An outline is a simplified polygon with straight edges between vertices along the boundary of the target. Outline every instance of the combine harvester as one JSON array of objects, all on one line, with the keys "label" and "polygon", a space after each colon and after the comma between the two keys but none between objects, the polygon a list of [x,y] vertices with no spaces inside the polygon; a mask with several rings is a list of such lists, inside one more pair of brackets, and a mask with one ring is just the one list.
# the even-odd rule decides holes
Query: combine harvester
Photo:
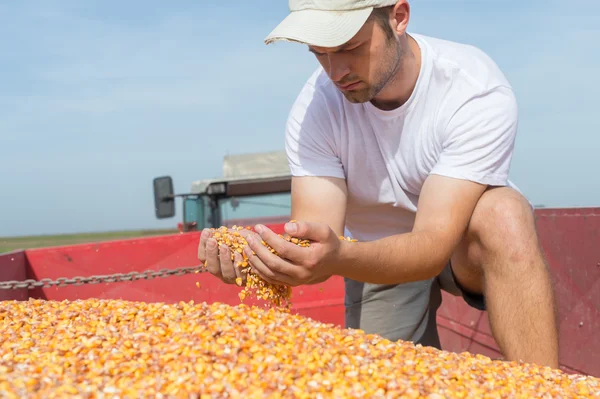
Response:
[{"label": "combine harvester", "polygon": [[[0,300],[39,298],[50,300],[101,298],[153,302],[220,302],[232,305],[239,304],[240,287],[224,284],[207,273],[194,274],[200,266],[196,256],[200,230],[205,227],[265,224],[278,233],[283,232],[283,225],[290,217],[289,198],[291,179],[284,153],[276,152],[225,157],[222,178],[193,182],[190,193],[175,195],[170,177],[155,178],[154,189],[157,218],[167,218],[175,216],[176,197],[183,201],[183,219],[179,226],[180,234],[117,241],[17,251],[0,256],[0,282],[33,280],[37,283],[23,284],[10,283],[11,288],[0,289]],[[600,377],[600,248],[600,208],[536,209],[537,224],[542,244],[554,277],[560,327],[560,344],[561,370]],[[486,314],[470,308],[460,300],[443,293],[443,303],[437,315],[442,348],[449,351],[478,353],[494,358],[502,357],[491,334]],[[293,311],[320,321],[344,325],[344,286],[342,278],[333,278],[321,285],[293,288]],[[247,304],[257,303],[246,299]]]}]

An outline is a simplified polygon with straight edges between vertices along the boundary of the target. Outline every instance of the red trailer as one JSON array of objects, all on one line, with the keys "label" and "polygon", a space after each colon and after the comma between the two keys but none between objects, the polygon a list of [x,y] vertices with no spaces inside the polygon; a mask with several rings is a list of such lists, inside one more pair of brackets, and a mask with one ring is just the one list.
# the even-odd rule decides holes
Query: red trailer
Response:
[{"label": "red trailer", "polygon": [[[169,177],[154,180],[157,217],[170,217],[174,215],[175,198],[183,196],[185,208],[181,234],[38,249],[28,249],[0,255],[0,282],[68,278],[61,287],[0,289],[0,300],[39,298],[50,300],[101,298],[165,302],[194,301],[219,302],[235,305],[240,303],[238,295],[240,287],[224,284],[207,273],[196,274],[192,271],[200,266],[196,256],[199,237],[198,229],[204,226],[251,225],[260,220],[277,232],[283,232],[283,224],[289,217],[289,202],[290,176],[284,173],[264,173],[219,179],[194,183],[190,194],[175,195],[172,191],[172,183]],[[600,294],[600,208],[568,208],[564,209],[536,209],[536,219],[542,245],[552,271],[558,305],[561,368],[565,371],[600,377]],[[480,353],[494,358],[502,356],[491,334],[486,314],[470,308],[459,299],[443,294],[443,302],[437,316],[442,348],[450,351]],[[344,286],[342,278],[333,278],[323,284],[293,289],[293,311],[318,320],[344,326]],[[234,217],[230,214],[232,209],[240,209],[242,205],[259,207],[270,203],[271,214],[258,211]],[[87,277],[111,275],[110,278],[95,278],[92,284],[78,284],[77,276]],[[143,280],[147,275],[167,277]],[[123,277],[134,281],[120,281]]]}]

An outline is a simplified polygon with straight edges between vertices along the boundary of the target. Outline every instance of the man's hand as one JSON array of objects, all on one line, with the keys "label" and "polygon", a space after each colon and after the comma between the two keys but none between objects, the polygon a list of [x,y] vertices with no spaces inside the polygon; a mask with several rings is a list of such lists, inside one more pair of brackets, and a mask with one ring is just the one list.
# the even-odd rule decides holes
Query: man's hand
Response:
[{"label": "man's hand", "polygon": [[[268,282],[274,284],[284,284],[292,287],[324,280],[331,275],[334,269],[342,243],[338,236],[328,225],[321,223],[294,222],[285,224],[285,230],[288,236],[311,240],[310,247],[301,247],[286,240],[264,226],[258,224],[255,228],[256,233],[246,230],[241,233],[247,241],[249,246],[245,248],[245,252],[255,273]],[[272,253],[261,243],[262,239],[277,252],[279,256]]]},{"label": "man's hand", "polygon": [[234,251],[234,261],[231,260],[231,250],[223,244],[219,249],[217,241],[212,235],[209,229],[203,229],[198,248],[198,258],[201,262],[205,263],[209,272],[226,283],[233,284],[236,282],[236,278],[242,277],[242,285],[245,285],[246,277],[246,273],[241,273],[239,268],[234,265],[243,261],[242,255]]}]

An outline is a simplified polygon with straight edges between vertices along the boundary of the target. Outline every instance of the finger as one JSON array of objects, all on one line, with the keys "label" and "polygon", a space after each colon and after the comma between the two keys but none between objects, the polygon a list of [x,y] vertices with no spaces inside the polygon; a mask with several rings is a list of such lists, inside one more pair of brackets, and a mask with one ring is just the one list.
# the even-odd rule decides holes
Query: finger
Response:
[{"label": "finger", "polygon": [[246,247],[244,251],[255,273],[264,280],[272,284],[294,286],[300,281],[304,281],[307,276],[307,271],[301,267],[290,264],[284,260],[273,254],[262,244],[258,244],[254,255],[250,246]]},{"label": "finger", "polygon": [[250,253],[248,256],[248,260],[252,267],[252,271],[268,283],[276,285],[294,285],[293,281],[290,277],[274,271],[270,269],[264,264],[259,257]]},{"label": "finger", "polygon": [[246,279],[247,273],[243,273],[242,270],[244,260],[243,256],[239,253],[238,252],[234,252],[234,268],[236,275],[236,279],[241,277],[241,285],[245,285],[246,283]]},{"label": "finger", "polygon": [[309,253],[306,249],[299,246],[292,242],[290,242],[276,234],[271,230],[265,226],[261,225],[257,225],[255,229],[262,239],[278,253],[281,258],[287,259],[296,264],[300,264],[305,260]]},{"label": "finger", "polygon": [[284,225],[285,232],[292,236],[313,241],[320,242],[324,242],[328,240],[332,231],[330,227],[326,224],[322,223],[306,222],[289,222]]},{"label": "finger", "polygon": [[257,256],[253,254],[251,249],[248,245],[243,251],[251,267],[251,271],[258,275],[261,278],[267,282],[273,284],[277,283],[271,278],[275,276],[264,264]]},{"label": "finger", "polygon": [[234,265],[231,259],[231,253],[229,248],[225,245],[221,245],[220,248],[219,253],[220,267],[222,276],[224,281],[228,283],[235,283],[236,273],[234,269]]},{"label": "finger", "polygon": [[206,263],[208,271],[213,275],[221,279],[222,279],[222,275],[218,255],[217,245],[217,241],[213,238],[209,238],[207,241],[206,250]]},{"label": "finger", "polygon": [[263,265],[269,269],[270,271],[294,278],[298,278],[299,277],[298,273],[300,272],[302,267],[293,265],[293,264],[272,253],[266,246],[262,244],[262,238],[255,233],[251,233],[246,238],[249,247],[244,248],[249,259],[252,255],[250,250],[254,251],[256,255]]},{"label": "finger", "polygon": [[212,234],[209,229],[203,229],[202,234],[201,232],[200,240],[198,248],[198,258],[203,264],[206,260],[206,247],[207,241],[212,235]]}]

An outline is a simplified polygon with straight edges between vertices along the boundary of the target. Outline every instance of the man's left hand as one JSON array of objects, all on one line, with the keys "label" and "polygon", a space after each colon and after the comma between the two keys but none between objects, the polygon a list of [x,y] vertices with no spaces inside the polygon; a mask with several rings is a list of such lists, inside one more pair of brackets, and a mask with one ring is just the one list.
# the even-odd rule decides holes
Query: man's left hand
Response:
[{"label": "man's left hand", "polygon": [[[263,225],[257,225],[254,232],[247,230],[241,232],[250,247],[245,247],[245,253],[249,260],[254,272],[266,281],[273,284],[286,285],[294,287],[312,282],[332,275],[343,243],[336,234],[328,225],[321,223],[295,222],[285,224],[285,231],[289,236],[312,241],[309,247],[302,247],[286,240]],[[260,241],[264,241],[280,255],[278,256],[273,253]]]}]

